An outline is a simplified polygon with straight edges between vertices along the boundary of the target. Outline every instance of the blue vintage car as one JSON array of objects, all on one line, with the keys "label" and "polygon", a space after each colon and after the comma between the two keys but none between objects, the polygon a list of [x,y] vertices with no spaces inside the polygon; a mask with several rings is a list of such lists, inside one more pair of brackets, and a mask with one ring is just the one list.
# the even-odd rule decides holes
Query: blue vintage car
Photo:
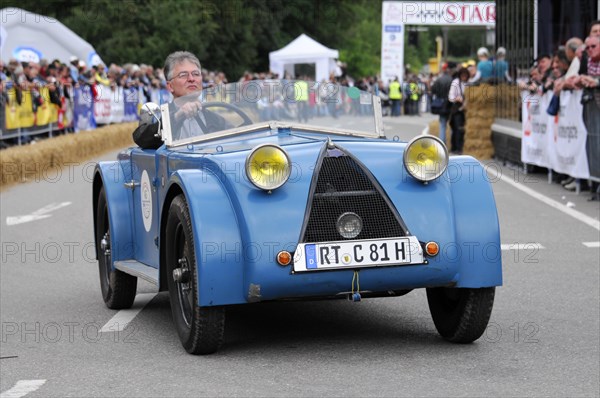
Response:
[{"label": "blue vintage car", "polygon": [[[451,342],[469,343],[479,338],[486,328],[492,310],[495,288],[502,284],[499,226],[494,196],[483,166],[470,156],[449,156],[445,145],[434,136],[421,135],[407,143],[385,138],[379,98],[353,87],[286,81],[257,81],[204,89],[201,95],[188,100],[202,103],[198,123],[177,120],[173,104],[143,106],[143,123],[156,126],[160,147],[154,150],[134,147],[121,152],[116,161],[98,163],[93,183],[93,216],[102,295],[107,306],[116,310],[132,306],[139,277],[169,292],[174,324],[185,350],[193,354],[214,353],[222,344],[227,306],[274,300],[344,298],[359,302],[361,298],[401,296],[417,288],[426,288],[430,312],[439,334]],[[218,120],[218,129],[207,130],[208,120]]]}]

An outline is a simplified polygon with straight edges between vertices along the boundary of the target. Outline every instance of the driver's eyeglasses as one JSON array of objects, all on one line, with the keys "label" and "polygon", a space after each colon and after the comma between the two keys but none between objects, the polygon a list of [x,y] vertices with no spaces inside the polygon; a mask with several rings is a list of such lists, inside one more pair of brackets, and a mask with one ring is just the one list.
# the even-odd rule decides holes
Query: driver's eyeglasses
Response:
[{"label": "driver's eyeglasses", "polygon": [[186,71],[182,72],[181,72],[169,80],[171,80],[176,79],[174,78],[185,80],[183,79],[188,79],[190,75],[190,73],[192,77],[196,79],[200,77],[201,76],[201,72],[197,70],[192,72],[191,73]]}]

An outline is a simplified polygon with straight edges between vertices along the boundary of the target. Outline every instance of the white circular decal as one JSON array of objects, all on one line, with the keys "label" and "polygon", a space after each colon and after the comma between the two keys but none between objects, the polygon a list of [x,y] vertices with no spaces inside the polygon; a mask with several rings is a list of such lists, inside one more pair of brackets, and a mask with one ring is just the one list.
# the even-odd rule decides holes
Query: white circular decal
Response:
[{"label": "white circular decal", "polygon": [[152,187],[151,187],[147,171],[144,170],[141,177],[141,193],[140,197],[141,201],[141,206],[142,217],[144,225],[146,232],[150,231],[152,224]]}]

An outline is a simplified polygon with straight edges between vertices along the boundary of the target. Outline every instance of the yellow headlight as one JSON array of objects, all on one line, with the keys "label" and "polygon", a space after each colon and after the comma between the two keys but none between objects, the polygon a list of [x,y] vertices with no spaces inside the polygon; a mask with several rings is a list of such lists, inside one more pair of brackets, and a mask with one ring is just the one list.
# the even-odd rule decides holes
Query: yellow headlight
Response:
[{"label": "yellow headlight", "polygon": [[289,156],[281,147],[271,144],[265,144],[254,148],[247,158],[245,168],[247,176],[251,183],[258,188],[265,190],[273,190],[283,185],[289,178],[291,171],[291,164]]},{"label": "yellow headlight", "polygon": [[406,170],[415,178],[421,181],[426,182],[431,181],[437,178],[446,170],[448,163],[448,153],[444,144],[439,138],[432,136],[428,136],[422,135],[415,138],[409,142],[405,150],[403,159]]}]

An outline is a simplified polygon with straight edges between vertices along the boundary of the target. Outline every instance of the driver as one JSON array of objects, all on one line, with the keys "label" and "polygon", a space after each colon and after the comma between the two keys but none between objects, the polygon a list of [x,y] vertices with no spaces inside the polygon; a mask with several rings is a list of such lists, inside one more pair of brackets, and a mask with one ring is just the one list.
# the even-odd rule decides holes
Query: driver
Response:
[{"label": "driver", "polygon": [[[225,120],[220,116],[202,108],[201,98],[202,84],[201,66],[197,57],[192,53],[185,51],[177,51],[169,55],[165,61],[164,72],[167,83],[166,87],[173,96],[173,101],[169,104],[172,132],[174,141],[225,129]],[[158,149],[163,143],[158,134],[158,122],[146,123],[142,122],[133,133],[133,141],[143,149]]]}]

